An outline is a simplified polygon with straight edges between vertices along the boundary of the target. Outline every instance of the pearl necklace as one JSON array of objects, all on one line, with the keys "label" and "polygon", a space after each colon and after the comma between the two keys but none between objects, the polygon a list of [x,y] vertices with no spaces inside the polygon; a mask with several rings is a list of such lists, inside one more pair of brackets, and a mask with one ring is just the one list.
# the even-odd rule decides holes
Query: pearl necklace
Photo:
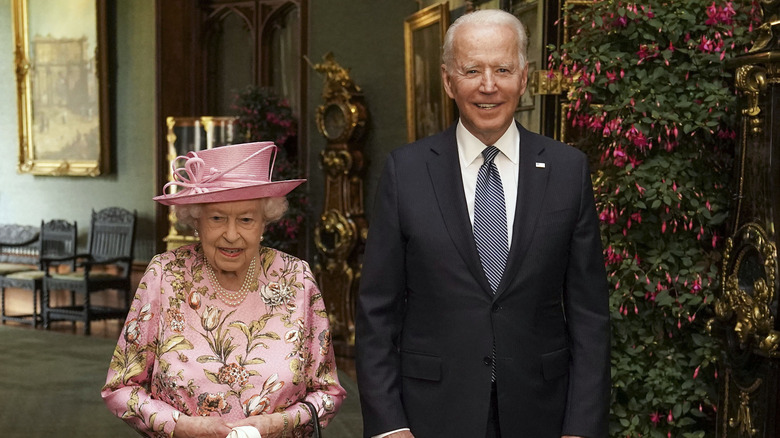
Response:
[{"label": "pearl necklace", "polygon": [[241,287],[239,290],[235,292],[224,289],[219,282],[213,269],[206,259],[205,261],[206,272],[212,285],[216,291],[217,297],[224,303],[230,306],[237,306],[243,302],[249,292],[257,289],[258,284],[255,272],[256,258],[253,257]]}]

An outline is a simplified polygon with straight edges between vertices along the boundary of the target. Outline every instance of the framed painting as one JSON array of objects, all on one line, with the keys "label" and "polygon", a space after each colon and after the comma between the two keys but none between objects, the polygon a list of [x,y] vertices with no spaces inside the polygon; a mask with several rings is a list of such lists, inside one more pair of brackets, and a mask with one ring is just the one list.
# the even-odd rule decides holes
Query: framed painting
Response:
[{"label": "framed painting", "polygon": [[441,51],[446,30],[449,25],[449,6],[447,1],[423,9],[408,17],[404,23],[405,60],[407,116],[407,125],[408,141],[414,141],[441,131],[453,121],[453,103],[443,88],[441,73]]},{"label": "framed painting", "polygon": [[19,136],[20,142],[18,172],[38,175],[97,176],[108,172],[110,135],[108,112],[108,96],[106,0],[72,0],[57,2],[42,0],[12,0],[17,91]]}]

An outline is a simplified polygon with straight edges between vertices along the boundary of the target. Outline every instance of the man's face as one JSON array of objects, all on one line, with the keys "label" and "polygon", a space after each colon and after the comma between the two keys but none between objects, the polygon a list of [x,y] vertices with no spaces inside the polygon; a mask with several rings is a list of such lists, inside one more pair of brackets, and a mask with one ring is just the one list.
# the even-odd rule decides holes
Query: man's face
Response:
[{"label": "man's face", "polygon": [[518,56],[517,42],[513,30],[507,26],[490,26],[471,24],[459,28],[455,36],[453,47],[454,60],[451,66],[442,65],[442,76],[445,89],[448,95],[455,100],[459,110],[462,123],[471,133],[486,145],[492,145],[499,139],[514,120],[514,112],[527,85],[527,65],[521,68]]}]

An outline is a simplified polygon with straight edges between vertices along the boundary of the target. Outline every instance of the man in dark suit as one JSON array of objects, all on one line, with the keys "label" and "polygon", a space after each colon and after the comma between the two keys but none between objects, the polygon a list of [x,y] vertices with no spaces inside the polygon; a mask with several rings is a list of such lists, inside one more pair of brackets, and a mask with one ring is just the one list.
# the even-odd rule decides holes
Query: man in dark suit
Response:
[{"label": "man in dark suit", "polygon": [[445,131],[394,151],[388,157],[379,186],[367,244],[357,310],[356,363],[366,437],[496,437],[513,438],[606,437],[610,385],[609,354],[610,339],[607,283],[589,170],[584,154],[557,141],[531,133],[514,121],[514,111],[527,85],[526,36],[522,24],[510,13],[487,9],[462,16],[449,28],[444,45],[442,75],[447,93],[459,106],[460,122]]}]

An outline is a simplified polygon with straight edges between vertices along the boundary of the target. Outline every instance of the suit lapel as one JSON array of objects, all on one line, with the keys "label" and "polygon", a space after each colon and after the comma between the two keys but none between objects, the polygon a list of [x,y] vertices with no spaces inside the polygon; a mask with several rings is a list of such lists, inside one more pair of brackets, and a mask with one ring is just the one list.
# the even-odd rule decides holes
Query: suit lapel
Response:
[{"label": "suit lapel", "polygon": [[431,147],[432,156],[427,162],[427,166],[436,197],[447,231],[455,245],[460,256],[464,260],[470,271],[486,292],[491,294],[490,287],[479,260],[464,194],[455,133],[455,124],[443,132],[444,140]]},{"label": "suit lapel", "polygon": [[546,193],[550,163],[545,162],[544,155],[544,148],[537,143],[533,142],[531,133],[518,124],[520,135],[520,152],[517,197],[512,239],[508,259],[501,282],[497,291],[496,297],[500,296],[517,275],[527,254]]}]

